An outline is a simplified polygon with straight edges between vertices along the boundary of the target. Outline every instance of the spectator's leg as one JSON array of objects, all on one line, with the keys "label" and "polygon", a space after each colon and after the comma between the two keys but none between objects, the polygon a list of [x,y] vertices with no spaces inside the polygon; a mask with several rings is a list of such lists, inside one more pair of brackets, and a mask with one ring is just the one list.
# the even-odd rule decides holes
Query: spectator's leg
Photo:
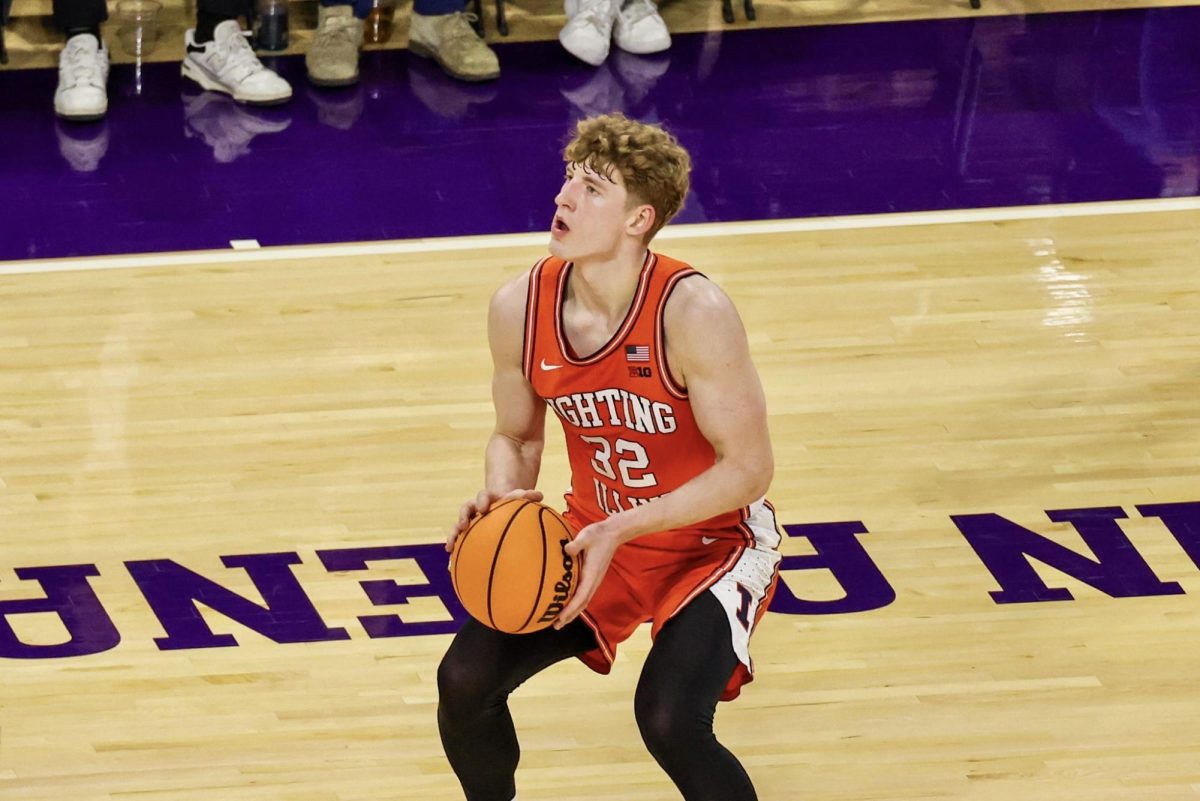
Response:
[{"label": "spectator's leg", "polygon": [[5,40],[5,27],[7,24],[12,0],[0,0],[0,64],[8,64],[8,58]]},{"label": "spectator's leg", "polygon": [[91,33],[99,39],[101,23],[107,20],[108,16],[105,0],[54,0],[52,13],[54,22],[58,28],[65,32],[67,38],[80,33]]},{"label": "spectator's leg", "polygon": [[214,40],[216,28],[222,23],[244,17],[249,18],[252,11],[251,0],[200,0],[197,4],[197,21],[194,37],[195,44],[201,45]]}]

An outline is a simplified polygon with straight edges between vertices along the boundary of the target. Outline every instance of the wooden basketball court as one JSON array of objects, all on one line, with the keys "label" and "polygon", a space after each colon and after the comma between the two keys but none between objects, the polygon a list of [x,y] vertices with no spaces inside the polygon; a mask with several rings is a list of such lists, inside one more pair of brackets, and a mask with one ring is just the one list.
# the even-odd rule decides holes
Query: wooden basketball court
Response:
[{"label": "wooden basketball court", "polygon": [[[1193,677],[1200,631],[1200,402],[1200,202],[1151,201],[1099,206],[669,229],[656,248],[691,262],[724,285],[740,306],[768,394],[778,464],[772,496],[790,535],[787,591],[754,640],[758,680],[718,713],[718,734],[745,761],[763,799],[841,801],[1170,801],[1200,797],[1200,708]],[[0,518],[4,526],[0,603],[7,626],[0,665],[0,797],[6,800],[421,801],[460,798],[436,737],[434,669],[450,638],[419,626],[450,619],[437,594],[388,600],[381,582],[418,590],[440,583],[435,556],[460,502],[477,490],[491,420],[484,315],[489,291],[545,252],[539,236],[127,260],[122,268],[34,272],[52,265],[11,265],[0,278]],[[601,678],[576,663],[560,665],[523,687],[512,703],[524,750],[518,781],[522,801],[636,801],[677,797],[639,742],[630,699],[648,639],[643,631],[624,647],[613,675]],[[551,430],[542,487],[555,501],[566,482],[561,436]],[[102,259],[70,267],[122,266]]]}]

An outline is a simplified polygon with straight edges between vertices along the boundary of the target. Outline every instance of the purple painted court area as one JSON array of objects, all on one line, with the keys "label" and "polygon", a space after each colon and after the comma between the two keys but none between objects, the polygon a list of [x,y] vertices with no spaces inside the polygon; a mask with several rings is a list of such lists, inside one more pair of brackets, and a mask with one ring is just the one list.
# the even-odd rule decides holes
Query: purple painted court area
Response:
[{"label": "purple painted court area", "polygon": [[280,58],[275,65],[297,88],[292,104],[272,110],[254,110],[184,85],[176,63],[112,69],[109,117],[99,124],[65,125],[52,117],[55,70],[0,71],[0,260],[228,247],[232,239],[256,239],[266,246],[546,230],[561,176],[560,146],[573,119],[616,108],[641,119],[669,123],[696,161],[693,190],[681,222],[749,220],[1191,195],[1200,194],[1200,7],[744,31],[679,36],[668,55],[645,59],[616,52],[599,71],[572,62],[556,42],[498,45],[504,75],[493,84],[469,85],[447,79],[432,65],[399,50],[365,54],[361,85],[347,90],[319,90],[306,84],[301,57]]}]

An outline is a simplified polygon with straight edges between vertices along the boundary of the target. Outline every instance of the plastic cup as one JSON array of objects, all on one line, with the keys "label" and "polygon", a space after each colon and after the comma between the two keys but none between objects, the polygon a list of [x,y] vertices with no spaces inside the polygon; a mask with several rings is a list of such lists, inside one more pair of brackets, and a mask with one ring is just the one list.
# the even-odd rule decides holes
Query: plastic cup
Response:
[{"label": "plastic cup", "polygon": [[158,38],[158,17],[163,5],[157,0],[121,0],[117,3],[118,37],[122,50],[127,54],[139,59],[151,53],[157,44]]}]

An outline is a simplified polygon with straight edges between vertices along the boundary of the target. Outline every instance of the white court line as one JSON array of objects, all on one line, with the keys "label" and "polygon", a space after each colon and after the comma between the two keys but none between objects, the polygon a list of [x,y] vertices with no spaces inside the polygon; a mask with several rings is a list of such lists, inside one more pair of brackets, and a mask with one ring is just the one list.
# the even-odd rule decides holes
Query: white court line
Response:
[{"label": "white court line", "polygon": [[[250,249],[145,254],[122,256],[0,262],[0,275],[12,275],[75,271],[244,263],[283,260],[521,248],[545,245],[550,234],[543,232],[516,234],[398,240],[374,243],[287,246]],[[792,233],[1040,219],[1119,215],[1200,210],[1200,197],[1010,207],[746,222],[711,223],[667,226],[655,240],[697,239],[758,234]]]}]

